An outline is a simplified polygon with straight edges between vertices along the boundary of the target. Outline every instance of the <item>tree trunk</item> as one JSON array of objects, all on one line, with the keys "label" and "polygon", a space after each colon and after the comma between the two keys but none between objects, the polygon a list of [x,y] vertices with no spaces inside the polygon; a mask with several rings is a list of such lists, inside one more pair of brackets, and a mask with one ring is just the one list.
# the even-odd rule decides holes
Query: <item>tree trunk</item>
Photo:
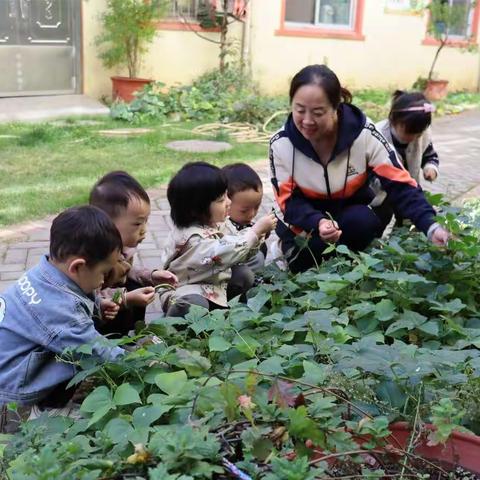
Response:
[{"label": "tree trunk", "polygon": [[436,52],[431,68],[428,75],[428,80],[431,80],[433,75],[434,69],[435,66],[439,55],[442,49],[443,49],[447,42],[447,39],[443,39],[445,40],[441,40],[441,43],[439,47]]},{"label": "tree trunk", "polygon": [[223,0],[223,13],[221,26],[220,37],[220,61],[219,65],[220,73],[224,73],[226,65],[227,45],[228,21],[228,0]]}]

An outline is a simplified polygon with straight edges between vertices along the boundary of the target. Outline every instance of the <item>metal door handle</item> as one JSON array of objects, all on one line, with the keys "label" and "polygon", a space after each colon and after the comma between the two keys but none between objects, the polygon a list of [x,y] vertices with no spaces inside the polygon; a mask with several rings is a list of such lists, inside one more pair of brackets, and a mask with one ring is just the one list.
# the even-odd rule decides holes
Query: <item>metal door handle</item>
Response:
[{"label": "metal door handle", "polygon": [[13,19],[17,18],[17,5],[15,1],[16,0],[9,0],[9,18],[13,18]]},{"label": "metal door handle", "polygon": [[25,6],[24,4],[24,0],[19,0],[21,16],[23,20],[24,19],[26,18],[24,7]]}]

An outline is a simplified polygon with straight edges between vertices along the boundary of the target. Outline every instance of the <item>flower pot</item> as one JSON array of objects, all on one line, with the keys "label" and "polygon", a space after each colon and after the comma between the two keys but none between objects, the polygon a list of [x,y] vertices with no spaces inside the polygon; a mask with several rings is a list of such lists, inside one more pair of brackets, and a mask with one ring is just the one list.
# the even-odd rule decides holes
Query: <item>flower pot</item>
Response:
[{"label": "flower pot", "polygon": [[431,101],[440,100],[446,97],[448,92],[448,80],[427,80],[427,84],[424,93],[427,99]]},{"label": "flower pot", "polygon": [[150,79],[134,78],[115,76],[111,77],[112,83],[112,94],[113,100],[122,100],[128,103],[135,99],[135,92],[141,91],[146,85],[154,81]]},{"label": "flower pot", "polygon": [[[420,439],[412,453],[427,460],[437,463],[448,469],[449,467],[454,468],[459,466],[476,474],[480,474],[480,436],[458,432],[453,432],[445,444],[441,444],[433,446],[429,446],[427,436],[429,432],[435,429],[434,425],[426,424],[424,434]],[[411,426],[406,422],[397,422],[390,425],[391,436],[386,437],[387,446],[374,448],[376,452],[383,452],[400,460],[401,451],[395,452],[395,449],[407,450],[410,440]],[[311,460],[317,460],[327,456],[321,449],[315,448]],[[355,439],[360,448],[365,441],[371,440],[371,436],[360,436]],[[340,459],[331,457],[326,460],[331,467]],[[368,453],[363,454],[365,461],[372,458]]]},{"label": "flower pot", "polygon": [[[446,465],[455,466],[460,466],[476,474],[480,474],[480,437],[475,435],[458,432],[453,432],[445,444],[441,444],[433,446],[427,445],[427,440],[426,435],[421,438],[421,440],[415,449],[414,453],[428,460],[435,461]],[[392,433],[388,440],[393,447],[400,446],[404,449],[408,447],[409,436],[411,431],[409,424],[405,422],[398,422],[389,426]],[[427,430],[434,430],[433,425],[427,424],[425,426]]]}]

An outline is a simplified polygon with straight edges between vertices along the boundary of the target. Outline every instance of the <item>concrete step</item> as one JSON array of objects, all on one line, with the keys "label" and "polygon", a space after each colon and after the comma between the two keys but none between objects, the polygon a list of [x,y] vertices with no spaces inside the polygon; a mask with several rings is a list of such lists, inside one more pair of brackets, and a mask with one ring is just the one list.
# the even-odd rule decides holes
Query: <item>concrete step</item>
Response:
[{"label": "concrete step", "polygon": [[33,122],[47,119],[78,116],[108,115],[109,111],[108,107],[96,100],[84,95],[57,95],[52,96],[13,97],[0,98],[0,123],[13,122]]}]

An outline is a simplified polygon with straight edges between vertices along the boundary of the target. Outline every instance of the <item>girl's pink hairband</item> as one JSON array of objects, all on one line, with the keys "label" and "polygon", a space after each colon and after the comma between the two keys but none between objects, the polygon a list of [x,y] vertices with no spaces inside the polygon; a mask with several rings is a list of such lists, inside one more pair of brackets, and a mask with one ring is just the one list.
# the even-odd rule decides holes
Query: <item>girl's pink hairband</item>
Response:
[{"label": "girl's pink hairband", "polygon": [[419,106],[412,106],[407,108],[394,110],[394,111],[399,112],[400,112],[421,111],[425,113],[431,113],[435,112],[436,109],[434,105],[430,103],[425,102],[423,105]]}]

